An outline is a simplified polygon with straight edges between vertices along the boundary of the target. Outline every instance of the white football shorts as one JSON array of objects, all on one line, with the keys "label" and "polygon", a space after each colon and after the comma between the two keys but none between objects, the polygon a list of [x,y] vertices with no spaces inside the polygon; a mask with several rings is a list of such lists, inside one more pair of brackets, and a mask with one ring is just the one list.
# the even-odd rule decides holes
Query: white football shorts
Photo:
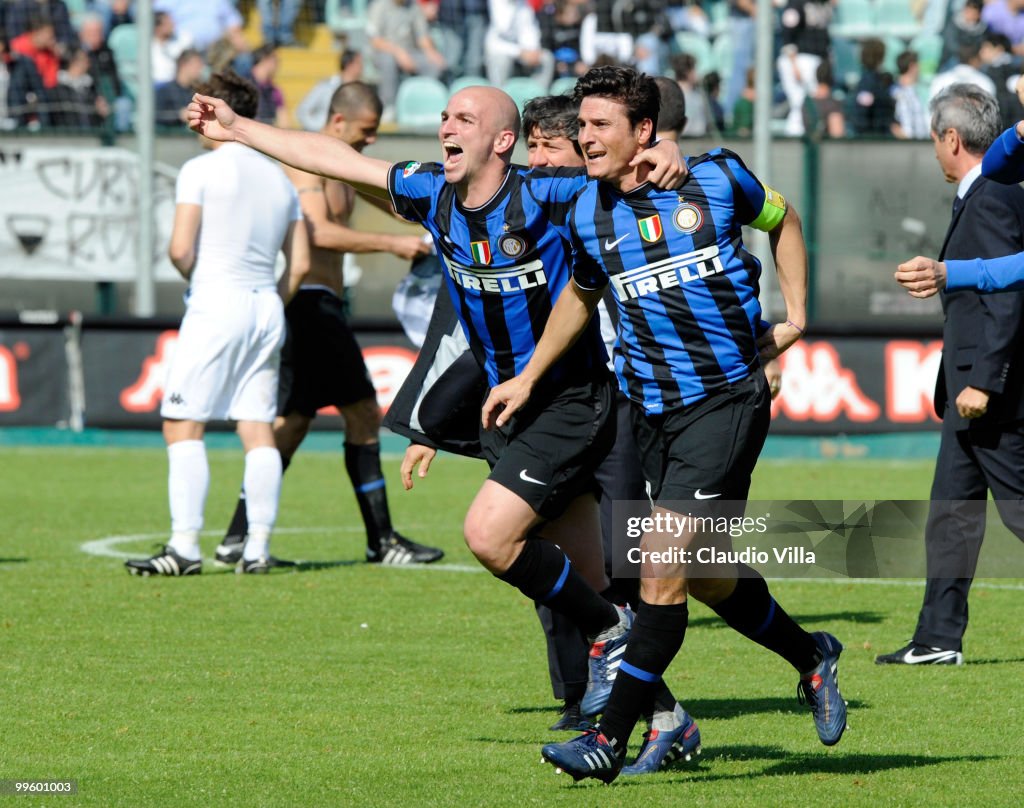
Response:
[{"label": "white football shorts", "polygon": [[219,287],[195,290],[189,299],[164,391],[160,414],[163,418],[204,422],[215,420],[251,421],[272,423],[276,416],[280,354],[286,332],[282,301],[275,290]]}]

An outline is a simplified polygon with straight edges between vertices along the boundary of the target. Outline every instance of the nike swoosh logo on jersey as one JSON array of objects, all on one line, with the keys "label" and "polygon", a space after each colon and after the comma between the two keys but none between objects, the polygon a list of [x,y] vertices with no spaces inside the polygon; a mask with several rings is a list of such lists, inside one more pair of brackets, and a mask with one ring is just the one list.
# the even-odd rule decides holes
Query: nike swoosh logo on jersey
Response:
[{"label": "nike swoosh logo on jersey", "polygon": [[613,241],[606,239],[604,244],[604,248],[606,251],[610,251],[614,249],[624,240],[632,234],[628,233],[627,234]]},{"label": "nike swoosh logo on jersey", "polygon": [[704,493],[699,489],[697,489],[694,494],[695,498],[699,500],[705,500],[719,497],[722,495],[719,493]]},{"label": "nike swoosh logo on jersey", "polygon": [[539,480],[533,478],[528,475],[527,469],[523,469],[520,473],[520,479],[527,482],[534,484],[541,485],[545,485],[547,484]]},{"label": "nike swoosh logo on jersey", "polygon": [[937,660],[955,657],[957,652],[946,650],[939,650],[931,652],[918,654],[913,647],[904,656],[904,662],[907,664],[916,664],[933,662]]}]

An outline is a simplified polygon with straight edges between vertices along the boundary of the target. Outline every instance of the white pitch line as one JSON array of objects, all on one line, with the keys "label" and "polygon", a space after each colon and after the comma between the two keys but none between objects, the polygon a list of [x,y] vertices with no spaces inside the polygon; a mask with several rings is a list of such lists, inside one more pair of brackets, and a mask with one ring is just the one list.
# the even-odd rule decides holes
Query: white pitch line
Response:
[{"label": "white pitch line", "polygon": [[[139,557],[139,552],[128,552],[116,548],[120,545],[131,542],[154,541],[167,537],[165,532],[117,535],[84,542],[79,546],[81,551],[92,556],[112,558],[120,560]],[[476,573],[484,571],[481,567],[455,564],[441,564],[435,563],[427,565],[418,564],[387,566],[387,569],[431,569],[451,572]],[[275,528],[274,535],[287,534],[346,532],[361,533],[364,529],[360,527],[307,527]],[[215,530],[202,531],[202,536],[219,536],[222,532]],[[213,558],[204,558],[204,561],[213,562]]]},{"label": "white pitch line", "polygon": [[[84,542],[79,546],[83,552],[93,556],[125,559],[138,557],[138,552],[128,552],[114,548],[119,545],[131,542],[154,541],[166,537],[166,532],[153,533],[117,535]],[[791,582],[839,585],[853,584],[921,588],[926,583],[922,580],[848,578],[802,578],[773,578],[771,582]],[[426,565],[418,564],[388,566],[387,569],[397,569],[470,573],[481,573],[486,570],[478,566],[435,563]],[[361,527],[344,527],[296,527],[275,529],[274,534],[328,533],[335,532],[363,532]],[[1024,584],[1003,584],[984,581],[977,581],[972,584],[972,589],[1012,591],[1024,591]],[[201,534],[207,536],[219,536],[222,532],[208,529]],[[205,559],[212,563],[213,559]]]}]

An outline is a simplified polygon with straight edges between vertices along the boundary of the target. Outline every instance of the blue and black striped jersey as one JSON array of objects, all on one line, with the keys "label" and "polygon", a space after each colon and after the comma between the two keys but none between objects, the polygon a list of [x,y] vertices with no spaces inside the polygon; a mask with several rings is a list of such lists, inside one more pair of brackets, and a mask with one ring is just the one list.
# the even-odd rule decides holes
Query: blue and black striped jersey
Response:
[{"label": "blue and black striped jersey", "polygon": [[[527,169],[512,165],[500,189],[483,207],[468,209],[459,202],[453,186],[445,181],[443,167],[437,163],[396,163],[390,170],[389,188],[395,209],[402,217],[424,225],[431,234],[446,269],[446,284],[471,347],[492,386],[516,376],[527,365],[543,332],[553,305],[570,279],[567,220],[573,200],[588,181],[583,169]],[[579,375],[581,370],[600,367],[606,360],[596,318],[577,343],[550,372],[552,380]]]},{"label": "blue and black striped jersey", "polygon": [[646,184],[625,194],[604,183],[591,183],[578,198],[570,220],[575,282],[583,289],[600,289],[610,282],[620,316],[615,366],[623,392],[650,414],[666,412],[699,401],[718,388],[745,378],[760,364],[754,336],[760,331],[759,261],[743,247],[741,229],[744,224],[771,231],[784,217],[787,202],[776,192],[763,186],[747,169],[738,155],[722,148],[688,161],[691,173],[681,188],[664,192]]}]

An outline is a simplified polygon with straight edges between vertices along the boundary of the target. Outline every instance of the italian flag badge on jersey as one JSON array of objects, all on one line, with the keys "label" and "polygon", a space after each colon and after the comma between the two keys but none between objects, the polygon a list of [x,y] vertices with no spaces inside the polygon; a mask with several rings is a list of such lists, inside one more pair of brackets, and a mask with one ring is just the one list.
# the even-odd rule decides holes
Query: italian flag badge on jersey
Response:
[{"label": "italian flag badge on jersey", "polygon": [[471,243],[470,247],[473,258],[476,263],[488,265],[491,261],[491,251],[489,241],[475,241]]},{"label": "italian flag badge on jersey", "polygon": [[641,237],[648,242],[655,242],[662,237],[663,230],[659,214],[638,221],[638,226]]}]

